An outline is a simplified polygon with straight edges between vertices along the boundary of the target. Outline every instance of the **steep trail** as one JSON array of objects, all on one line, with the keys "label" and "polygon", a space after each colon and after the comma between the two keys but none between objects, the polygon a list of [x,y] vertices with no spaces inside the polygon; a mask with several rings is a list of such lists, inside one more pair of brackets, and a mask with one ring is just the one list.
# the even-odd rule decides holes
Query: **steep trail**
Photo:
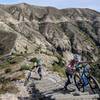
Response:
[{"label": "steep trail", "polygon": [[[48,98],[49,97],[51,98],[47,99],[42,99],[45,100],[53,100],[51,99],[58,100],[98,100],[99,96],[98,94],[92,94],[90,95],[87,91],[83,93],[79,92],[75,87],[74,85],[73,87],[77,90],[73,92],[65,91],[64,92],[63,87],[64,85],[65,79],[63,79],[58,75],[56,73],[48,72],[50,73],[46,72],[45,73],[42,80],[38,80],[37,77],[38,79],[38,75],[36,73],[32,73],[31,77],[32,76],[31,80],[30,78],[30,83],[31,81],[34,85],[35,84],[36,89],[38,89],[41,94],[42,95],[43,95]],[[69,86],[71,90],[72,86],[71,86]]]},{"label": "steep trail", "polygon": [[[77,90],[73,92],[67,91],[65,91],[62,89],[64,85],[64,83],[66,79],[61,78],[58,74],[50,71],[48,71],[44,68],[45,69],[43,73],[43,79],[41,80],[38,79],[39,77],[37,73],[35,72],[31,72],[31,76],[27,84],[27,85],[24,86],[25,79],[20,80],[16,81],[14,81],[15,86],[18,87],[19,91],[17,94],[7,93],[3,95],[3,93],[0,97],[0,100],[99,100],[100,98],[98,94],[92,94],[90,95],[87,91],[83,93],[79,92],[75,87],[76,86],[71,85],[69,86],[70,90],[71,88],[75,88]],[[29,73],[28,69],[26,72],[25,70],[25,72],[26,77]]]}]

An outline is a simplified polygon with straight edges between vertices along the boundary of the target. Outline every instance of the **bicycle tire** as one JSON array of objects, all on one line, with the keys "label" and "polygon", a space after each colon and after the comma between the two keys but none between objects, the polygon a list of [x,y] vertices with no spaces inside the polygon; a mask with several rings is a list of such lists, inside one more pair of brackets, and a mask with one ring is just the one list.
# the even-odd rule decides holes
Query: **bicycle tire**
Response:
[{"label": "bicycle tire", "polygon": [[[79,75],[76,74],[74,75],[74,81],[77,88],[79,91],[84,92],[84,86],[83,86],[83,83]],[[77,79],[78,78],[78,80]],[[78,81],[78,82],[77,82]]]},{"label": "bicycle tire", "polygon": [[[94,94],[98,93],[99,95],[100,93],[100,86],[98,82],[95,77],[91,76],[89,76],[89,84],[91,89]],[[94,87],[92,83],[92,81],[95,85]]]}]

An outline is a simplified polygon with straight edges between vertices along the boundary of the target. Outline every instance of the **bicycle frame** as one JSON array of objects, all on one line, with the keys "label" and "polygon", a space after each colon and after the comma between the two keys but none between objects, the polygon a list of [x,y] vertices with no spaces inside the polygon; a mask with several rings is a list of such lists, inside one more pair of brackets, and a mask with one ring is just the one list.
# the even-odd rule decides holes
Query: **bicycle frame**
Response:
[{"label": "bicycle frame", "polygon": [[[82,67],[78,66],[76,70],[76,72],[74,78],[75,84],[79,91],[85,92],[84,91],[86,86],[87,86],[88,84],[91,89],[93,93],[100,93],[100,87],[96,79],[92,76],[90,72],[91,70],[90,71],[90,66],[86,65]],[[77,81],[77,79],[78,79],[78,80]]]},{"label": "bicycle frame", "polygon": [[[89,84],[89,80],[88,76],[89,74],[89,70],[85,68],[87,67],[85,66],[84,66],[81,73],[79,73],[79,74],[81,78],[82,83],[84,87],[88,85]],[[88,75],[87,76],[87,74],[88,74]]]}]

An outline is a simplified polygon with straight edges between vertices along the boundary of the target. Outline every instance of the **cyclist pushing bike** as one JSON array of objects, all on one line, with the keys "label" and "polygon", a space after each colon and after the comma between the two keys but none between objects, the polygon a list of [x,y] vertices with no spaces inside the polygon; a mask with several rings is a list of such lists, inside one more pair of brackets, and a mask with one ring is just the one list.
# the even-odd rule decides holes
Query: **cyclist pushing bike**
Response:
[{"label": "cyclist pushing bike", "polygon": [[[73,59],[70,61],[68,65],[66,65],[66,70],[65,70],[67,78],[67,81],[65,82],[64,89],[67,90],[69,89],[67,87],[70,83],[71,85],[71,78],[73,77],[74,73],[74,71],[78,69],[78,67],[81,67],[79,66],[85,63],[90,63],[88,62],[81,61],[81,55],[77,54],[75,54]],[[90,67],[88,66],[87,66],[88,68]]]}]

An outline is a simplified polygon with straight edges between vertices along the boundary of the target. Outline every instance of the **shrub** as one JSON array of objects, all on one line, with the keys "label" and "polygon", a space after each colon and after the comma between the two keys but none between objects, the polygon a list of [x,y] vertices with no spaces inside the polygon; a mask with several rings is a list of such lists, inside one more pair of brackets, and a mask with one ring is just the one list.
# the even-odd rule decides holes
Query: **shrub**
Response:
[{"label": "shrub", "polygon": [[9,60],[10,65],[11,64],[14,64],[18,62],[14,59],[13,60]]},{"label": "shrub", "polygon": [[42,46],[43,45],[39,45],[35,50],[35,53],[37,53],[41,52]]},{"label": "shrub", "polygon": [[0,84],[5,84],[10,82],[10,81],[9,77],[7,80],[6,78],[1,76],[0,79]]},{"label": "shrub", "polygon": [[16,58],[13,58],[11,57],[7,59],[7,60],[9,64],[13,64],[17,63],[17,62]]},{"label": "shrub", "polygon": [[61,67],[64,67],[65,66],[65,62],[61,56],[59,56],[57,57],[58,61],[54,61],[52,65],[56,65],[55,64]]},{"label": "shrub", "polygon": [[5,73],[10,73],[11,71],[10,67],[9,69],[8,67],[6,70],[5,68]]},{"label": "shrub", "polygon": [[31,67],[28,65],[22,65],[20,70],[22,71],[23,70],[30,70]]},{"label": "shrub", "polygon": [[6,61],[1,64],[0,65],[0,69],[3,69],[10,66],[10,64]]},{"label": "shrub", "polygon": [[30,58],[30,62],[34,62],[33,63],[37,62],[37,58],[36,57],[31,59]]},{"label": "shrub", "polygon": [[13,23],[9,22],[8,24],[11,28],[15,29],[15,25]]},{"label": "shrub", "polygon": [[53,64],[52,70],[55,72],[56,72],[61,76],[65,77],[65,69],[57,64],[55,64],[57,63]]},{"label": "shrub", "polygon": [[0,84],[5,82],[5,77],[0,77]]}]

